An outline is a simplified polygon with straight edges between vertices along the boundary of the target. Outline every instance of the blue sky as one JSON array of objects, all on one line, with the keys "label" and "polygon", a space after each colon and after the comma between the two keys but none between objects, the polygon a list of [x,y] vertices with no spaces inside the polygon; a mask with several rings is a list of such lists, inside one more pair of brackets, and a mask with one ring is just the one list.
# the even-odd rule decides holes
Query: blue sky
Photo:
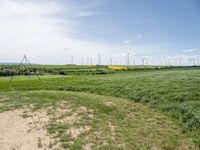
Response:
[{"label": "blue sky", "polygon": [[125,57],[128,51],[136,62],[141,63],[142,56],[147,56],[155,59],[160,64],[163,59],[174,58],[181,56],[187,59],[193,58],[198,58],[200,53],[200,0],[108,0],[59,0],[55,1],[51,0],[46,0],[42,1],[36,0],[29,1],[21,0],[0,0],[0,61],[18,61],[26,53],[34,63],[39,63],[60,64],[69,63],[72,55],[73,55],[76,63],[80,63],[80,57],[84,57],[84,59],[92,59],[94,64],[98,53],[101,53],[104,63],[111,57],[119,60],[119,57]]}]

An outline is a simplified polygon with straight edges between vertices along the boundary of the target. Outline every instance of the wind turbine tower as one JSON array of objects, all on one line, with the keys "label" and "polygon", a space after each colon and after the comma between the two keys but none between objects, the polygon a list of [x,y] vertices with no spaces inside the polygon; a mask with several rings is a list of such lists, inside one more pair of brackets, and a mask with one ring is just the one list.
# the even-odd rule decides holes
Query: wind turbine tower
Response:
[{"label": "wind turbine tower", "polygon": [[112,58],[110,58],[110,65],[112,65]]},{"label": "wind turbine tower", "polygon": [[71,64],[73,64],[73,56],[71,56]]},{"label": "wind turbine tower", "polygon": [[102,55],[98,54],[98,65],[101,65],[101,56]]},{"label": "wind turbine tower", "polygon": [[87,65],[89,65],[89,58],[87,58]]},{"label": "wind turbine tower", "polygon": [[130,65],[130,60],[129,56],[130,56],[128,52],[127,55],[127,65]]},{"label": "wind turbine tower", "polygon": [[142,61],[142,65],[145,65],[145,57],[143,55]]},{"label": "wind turbine tower", "polygon": [[83,66],[83,56],[81,59],[81,63]]}]

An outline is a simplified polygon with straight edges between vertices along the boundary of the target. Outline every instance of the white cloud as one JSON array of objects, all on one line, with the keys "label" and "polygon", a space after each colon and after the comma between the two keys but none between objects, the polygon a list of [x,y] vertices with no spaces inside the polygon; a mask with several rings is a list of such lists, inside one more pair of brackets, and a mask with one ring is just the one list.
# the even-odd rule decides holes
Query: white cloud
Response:
[{"label": "white cloud", "polygon": [[82,10],[84,11],[79,11],[78,14],[79,17],[84,17],[93,16],[95,14],[93,12],[86,10]]},{"label": "white cloud", "polygon": [[[74,38],[73,34],[80,34],[76,28],[76,24],[71,17],[74,17],[74,13],[78,9],[69,6],[64,9],[62,5],[57,4],[54,0],[47,3],[35,3],[28,1],[24,1],[18,0],[14,1],[10,0],[1,1],[0,10],[0,49],[0,62],[7,61],[11,62],[15,61],[19,61],[25,53],[34,63],[52,63],[59,64],[66,63],[66,58],[72,55],[78,57],[82,56],[87,57],[92,57],[96,56],[100,52],[107,55],[111,55],[111,53],[115,52],[116,48],[121,47],[124,51],[123,44],[113,44],[97,43],[92,40],[88,41],[81,39]],[[55,17],[56,13],[65,13],[65,16],[63,18]],[[92,15],[88,12],[82,12],[82,16]]]},{"label": "white cloud", "polygon": [[142,35],[141,34],[137,34],[136,38],[137,37],[139,39],[143,38],[142,37]]},{"label": "white cloud", "polygon": [[[77,54],[78,55],[86,55],[88,56],[97,54],[98,48],[105,46],[103,45],[87,41],[72,38],[71,34],[76,32],[76,23],[70,20],[69,16],[73,16],[73,13],[64,10],[61,5],[60,5],[54,1],[48,1],[48,3],[35,3],[28,1],[22,1],[18,0],[15,1],[9,0],[0,1],[0,44],[0,61],[18,61],[25,53],[30,57],[32,57],[34,62],[43,63],[64,63],[66,53],[63,48],[68,47],[70,50],[67,55]],[[58,13],[62,13],[67,13],[64,18],[59,18],[53,16]],[[90,15],[90,12],[80,12],[82,16]],[[61,26],[57,24],[60,23],[65,24]],[[71,5],[68,10],[72,10]],[[75,7],[72,12],[75,12]]]},{"label": "white cloud", "polygon": [[127,44],[131,41],[129,40],[125,40],[124,43]]},{"label": "white cloud", "polygon": [[152,58],[152,56],[141,56],[144,58]]},{"label": "white cloud", "polygon": [[187,53],[196,51],[196,49],[187,49],[182,51],[185,53]]},{"label": "white cloud", "polygon": [[60,12],[62,9],[62,7],[58,4],[50,0],[47,6],[46,3],[32,3],[29,1],[22,1],[18,0],[14,1],[10,0],[1,0],[0,3],[0,13],[1,17],[17,17],[21,18],[24,16],[36,16],[47,15],[52,14],[56,12]]},{"label": "white cloud", "polygon": [[[78,17],[83,17],[90,16],[96,14],[89,9],[91,8],[75,7],[71,4],[67,5],[63,5],[55,1],[36,1],[14,0],[0,0],[0,62],[6,61],[13,62],[19,61],[25,53],[33,63],[42,63],[61,64],[66,63],[66,59],[72,55],[75,57],[88,57],[92,58],[97,56],[99,52],[100,53],[109,56],[113,56],[117,54],[127,53],[128,52],[133,53],[133,48],[129,40],[125,40],[124,43],[116,44],[118,43],[96,43],[94,39],[87,40],[75,38],[74,34],[75,35],[81,34],[79,29],[77,28],[81,26],[81,23],[76,20]],[[147,53],[154,51],[159,51],[160,48],[157,43],[156,45],[141,46],[134,45],[134,55],[140,54],[141,55],[150,55]],[[142,36],[138,33],[137,38],[142,38]]]}]

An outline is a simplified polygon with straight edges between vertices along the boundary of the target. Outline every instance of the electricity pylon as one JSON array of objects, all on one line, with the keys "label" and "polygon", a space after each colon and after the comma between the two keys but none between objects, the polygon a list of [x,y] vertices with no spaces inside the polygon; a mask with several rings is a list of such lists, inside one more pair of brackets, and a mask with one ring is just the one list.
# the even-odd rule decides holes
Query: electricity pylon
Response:
[{"label": "electricity pylon", "polygon": [[[24,67],[27,71],[28,73],[29,79],[30,81],[30,74],[31,76],[30,68],[33,68],[31,64],[26,56],[27,55],[24,55],[21,61],[16,70],[18,72],[20,69],[20,67]],[[9,82],[11,83],[15,75],[15,71],[11,78]],[[36,74],[38,79],[41,80],[41,79],[38,74]]]}]

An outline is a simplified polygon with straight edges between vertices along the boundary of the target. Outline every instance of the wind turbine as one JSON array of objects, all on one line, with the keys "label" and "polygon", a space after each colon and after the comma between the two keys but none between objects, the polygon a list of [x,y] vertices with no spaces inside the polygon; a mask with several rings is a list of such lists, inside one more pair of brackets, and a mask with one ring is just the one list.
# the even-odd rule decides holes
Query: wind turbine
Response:
[{"label": "wind turbine", "polygon": [[129,59],[130,56],[128,52],[127,55],[127,65],[130,65],[130,57]]},{"label": "wind turbine", "polygon": [[101,56],[99,52],[98,55],[98,65],[101,65]]},{"label": "wind turbine", "polygon": [[[64,51],[69,51],[69,48],[64,48]],[[66,65],[68,63],[67,60],[67,54],[66,57]]]}]

